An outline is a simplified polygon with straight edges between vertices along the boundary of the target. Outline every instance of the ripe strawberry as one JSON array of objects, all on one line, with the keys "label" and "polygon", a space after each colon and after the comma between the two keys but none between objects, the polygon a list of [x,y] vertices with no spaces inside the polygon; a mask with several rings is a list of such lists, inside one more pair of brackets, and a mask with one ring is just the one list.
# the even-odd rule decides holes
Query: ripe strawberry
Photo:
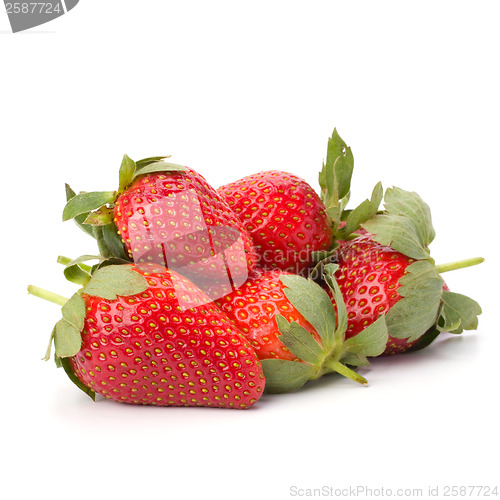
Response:
[{"label": "ripe strawberry", "polygon": [[[397,290],[401,287],[400,280],[407,272],[407,268],[414,260],[388,246],[384,246],[374,241],[371,235],[364,235],[343,243],[339,252],[337,261],[339,268],[335,276],[340,288],[348,311],[348,327],[345,335],[349,338],[355,336],[391,309],[402,297]],[[384,354],[387,355],[405,351],[416,345],[418,338],[409,343],[408,339],[401,339],[390,336]]]},{"label": "ripe strawberry", "polygon": [[436,338],[441,331],[460,333],[465,329],[475,329],[477,325],[477,315],[481,313],[479,305],[470,298],[449,291],[439,273],[444,271],[477,264],[484,259],[471,259],[448,266],[436,266],[430,256],[428,248],[434,237],[429,208],[416,193],[411,193],[397,188],[387,189],[385,196],[385,211],[364,223],[361,235],[350,241],[343,241],[334,256],[339,266],[336,276],[348,313],[347,337],[353,338],[378,319],[381,314],[386,316],[389,338],[383,355],[391,355],[426,346]]},{"label": "ripe strawberry", "polygon": [[217,192],[223,196],[250,234],[259,256],[258,266],[264,269],[279,269],[299,274],[305,271],[313,263],[313,252],[329,249],[332,242],[332,233],[323,203],[308,183],[299,177],[282,171],[267,171],[245,177],[237,181],[220,187]]},{"label": "ripe strawberry", "polygon": [[367,383],[363,377],[346,366],[364,366],[368,364],[367,356],[377,356],[384,350],[387,340],[384,317],[354,339],[345,342],[346,314],[340,291],[332,276],[337,267],[331,264],[325,268],[325,275],[337,303],[337,315],[328,294],[312,280],[280,270],[259,270],[239,289],[216,301],[220,308],[245,335],[262,361],[268,392],[286,392],[298,389],[309,380],[318,378],[328,373],[336,372],[363,384]]},{"label": "ripe strawberry", "polygon": [[210,302],[201,290],[176,272],[155,264],[105,266],[95,271],[89,282],[63,308],[63,319],[57,324],[53,334],[57,360],[61,362],[72,379],[88,394],[94,392],[119,402],[165,406],[211,406],[242,409],[251,407],[261,396],[264,386],[262,367],[253,349],[240,332],[218,308]]},{"label": "ripe strawberry", "polygon": [[275,317],[280,314],[289,322],[293,321],[305,328],[316,340],[320,340],[314,328],[305,319],[294,306],[285,293],[285,285],[280,279],[284,276],[294,276],[286,271],[274,270],[268,271],[256,269],[246,283],[231,293],[215,301],[215,303],[233,322],[239,328],[255,350],[260,359],[266,359],[273,358],[277,359],[298,360],[279,339],[280,332]]},{"label": "ripe strawberry", "polygon": [[64,219],[83,217],[80,223],[93,226],[103,257],[117,257],[135,262],[150,262],[162,264],[179,272],[204,289],[210,285],[214,294],[214,284],[236,287],[242,284],[255,266],[257,258],[250,236],[228,205],[200,174],[189,168],[169,163],[157,158],[142,160],[136,163],[125,157],[120,170],[120,186],[118,192],[92,193],[70,196],[64,212]]}]

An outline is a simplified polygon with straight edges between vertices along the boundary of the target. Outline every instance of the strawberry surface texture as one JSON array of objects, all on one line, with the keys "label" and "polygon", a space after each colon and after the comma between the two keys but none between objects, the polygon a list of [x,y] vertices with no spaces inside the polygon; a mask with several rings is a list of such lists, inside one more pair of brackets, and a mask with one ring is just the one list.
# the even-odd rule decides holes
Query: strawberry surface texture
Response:
[{"label": "strawberry surface texture", "polygon": [[147,279],[147,289],[135,295],[109,300],[83,293],[86,311],[81,350],[71,358],[71,365],[78,378],[93,391],[113,400],[128,403],[167,406],[213,406],[231,408],[249,408],[259,399],[264,387],[264,380],[260,363],[253,350],[241,333],[216,306],[208,301],[204,293],[188,280],[175,272],[153,264],[141,264],[132,268]]},{"label": "strawberry surface texture", "polygon": [[279,269],[299,274],[304,273],[313,262],[313,252],[328,249],[332,242],[332,230],[323,203],[312,187],[300,177],[283,171],[273,170],[251,175],[220,187],[218,191],[225,199],[241,222],[248,231],[253,241],[259,257],[258,266],[263,269]]}]

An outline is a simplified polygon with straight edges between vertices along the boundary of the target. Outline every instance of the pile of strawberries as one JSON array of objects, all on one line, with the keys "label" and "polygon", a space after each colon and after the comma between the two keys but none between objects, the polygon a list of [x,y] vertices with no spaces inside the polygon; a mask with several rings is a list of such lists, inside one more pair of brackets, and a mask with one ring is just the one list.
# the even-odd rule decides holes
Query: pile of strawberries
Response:
[{"label": "pile of strawberries", "polygon": [[95,400],[96,393],[119,402],[168,406],[205,406],[243,409],[253,406],[265,391],[272,393],[295,391],[309,381],[334,372],[365,385],[368,381],[357,371],[372,357],[397,354],[426,347],[442,332],[460,333],[466,329],[475,329],[481,309],[474,299],[449,291],[440,273],[480,263],[480,258],[439,266],[430,257],[429,246],[434,237],[429,208],[416,193],[377,184],[370,197],[354,209],[347,209],[354,163],[352,152],[334,130],[319,178],[319,195],[305,180],[284,171],[264,171],[215,189],[196,171],[167,161],[168,157],[153,157],[134,162],[126,155],[120,167],[118,191],[76,193],[67,185],[63,220],[71,220],[97,241],[99,253],[72,259],[59,256],[66,278],[81,288],[69,299],[30,285],[30,293],[62,305],[62,316],[53,329],[45,360],[53,356],[72,381]]}]

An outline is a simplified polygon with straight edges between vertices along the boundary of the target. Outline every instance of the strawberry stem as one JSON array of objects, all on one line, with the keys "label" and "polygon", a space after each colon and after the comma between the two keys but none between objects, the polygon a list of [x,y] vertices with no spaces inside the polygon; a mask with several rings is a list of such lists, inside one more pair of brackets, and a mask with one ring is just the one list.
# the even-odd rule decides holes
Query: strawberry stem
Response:
[{"label": "strawberry stem", "polygon": [[329,363],[328,366],[330,369],[354,381],[363,385],[367,385],[368,381],[362,376],[353,370],[349,368],[345,365],[338,361],[334,361],[336,362]]},{"label": "strawberry stem", "polygon": [[28,286],[28,291],[30,294],[40,298],[59,305],[64,306],[68,300],[67,298],[39,287],[31,285]]},{"label": "strawberry stem", "polygon": [[484,258],[480,257],[475,257],[477,258],[472,258],[459,261],[436,265],[437,270],[439,274],[446,272],[460,269],[469,267],[480,264],[480,263],[484,262]]}]

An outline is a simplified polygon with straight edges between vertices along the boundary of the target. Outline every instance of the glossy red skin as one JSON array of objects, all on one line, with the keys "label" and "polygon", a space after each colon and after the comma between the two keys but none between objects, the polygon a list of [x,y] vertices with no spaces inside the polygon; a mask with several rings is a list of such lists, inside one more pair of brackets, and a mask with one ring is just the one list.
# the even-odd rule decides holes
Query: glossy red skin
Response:
[{"label": "glossy red skin", "polygon": [[[348,327],[345,338],[353,337],[375,321],[380,315],[385,314],[402,298],[397,291],[400,286],[399,280],[406,274],[406,269],[414,260],[388,247],[381,245],[373,240],[371,236],[367,234],[342,244],[337,254],[339,269],[335,276],[345,301],[348,313]],[[395,338],[390,335],[384,355],[390,355],[404,352],[414,346],[417,341],[409,342],[405,339]]]},{"label": "glossy red skin", "polygon": [[284,293],[285,288],[280,279],[281,275],[291,274],[284,271],[275,270],[273,271],[257,269],[254,274],[243,286],[215,302],[218,306],[242,332],[255,350],[259,359],[272,359],[297,360],[296,356],[292,354],[278,338],[279,332],[275,317],[280,314],[290,322],[295,321],[307,330],[319,341],[319,337],[315,330],[294,307]]},{"label": "glossy red skin", "polygon": [[[193,284],[173,271],[165,271],[160,265],[142,264],[133,268],[146,277],[150,286],[143,294],[109,300],[83,294],[87,310],[80,352],[70,360],[73,369],[80,380],[97,393],[119,402],[165,406],[209,406],[242,409],[251,407],[260,397],[264,388],[264,378],[261,365],[254,351],[242,334],[216,306]],[[184,295],[188,303],[179,300]]]},{"label": "glossy red skin", "polygon": [[156,173],[140,177],[116,200],[114,212],[117,228],[130,258],[135,262],[154,262],[179,272],[204,289],[207,284],[225,284],[231,279],[236,287],[241,285],[256,266],[257,256],[250,236],[228,205],[200,174],[187,167],[185,172]]},{"label": "glossy red skin", "polygon": [[265,269],[279,269],[298,274],[304,273],[313,262],[311,252],[330,249],[332,241],[332,233],[324,206],[317,194],[306,181],[292,174],[280,171],[267,171],[248,176],[240,180],[220,187],[218,191],[226,200],[250,234],[259,255],[258,267]]}]

